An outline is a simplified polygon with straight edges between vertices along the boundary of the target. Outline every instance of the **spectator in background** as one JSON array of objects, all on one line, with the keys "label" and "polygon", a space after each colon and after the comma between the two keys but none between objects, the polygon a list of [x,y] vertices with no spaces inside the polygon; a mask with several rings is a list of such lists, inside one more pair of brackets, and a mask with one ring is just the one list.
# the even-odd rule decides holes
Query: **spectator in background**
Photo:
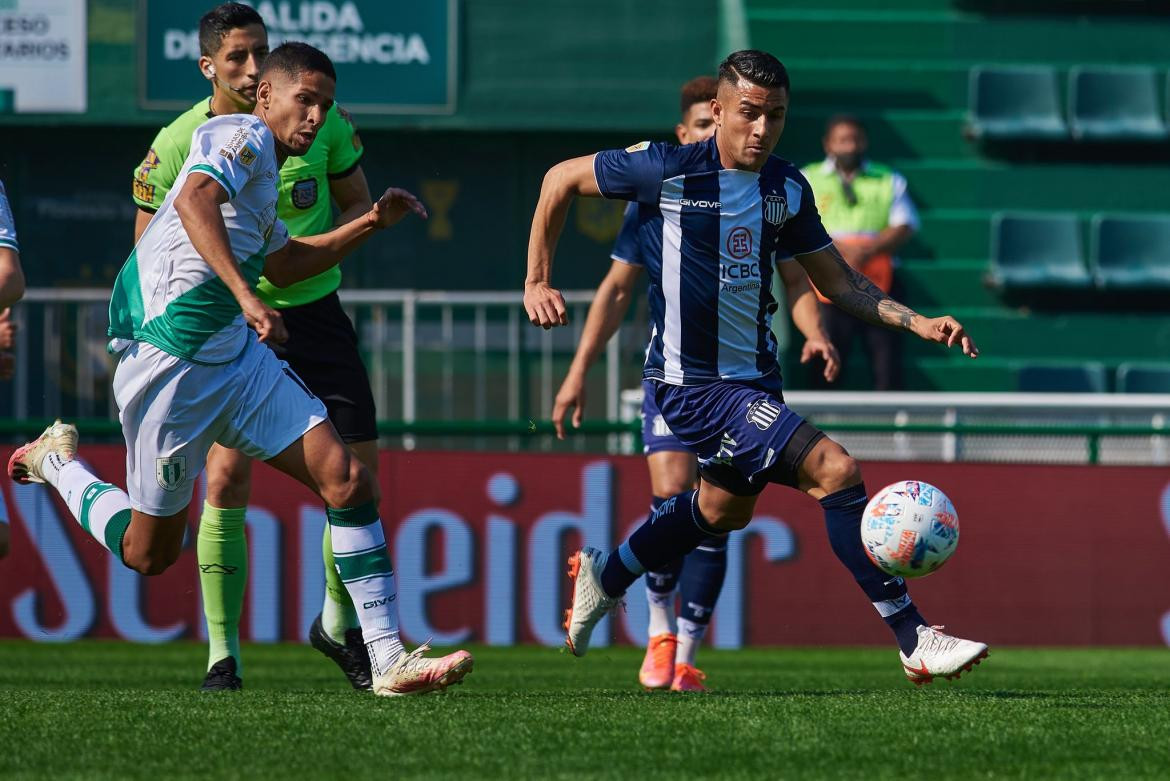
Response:
[{"label": "spectator in background", "polygon": [[[916,209],[908,194],[906,180],[888,167],[865,159],[868,143],[865,127],[855,116],[839,115],[828,120],[823,141],[826,160],[801,169],[812,187],[822,222],[847,263],[863,273],[888,295],[894,286],[895,253],[917,230],[919,221]],[[895,331],[868,324],[831,305],[820,293],[822,321],[832,343],[838,348],[844,368],[854,341],[861,337],[869,351],[873,377],[872,387],[878,391],[899,390],[902,385],[901,343]],[[807,379],[811,388],[822,389],[830,387],[821,369],[810,365]]]}]

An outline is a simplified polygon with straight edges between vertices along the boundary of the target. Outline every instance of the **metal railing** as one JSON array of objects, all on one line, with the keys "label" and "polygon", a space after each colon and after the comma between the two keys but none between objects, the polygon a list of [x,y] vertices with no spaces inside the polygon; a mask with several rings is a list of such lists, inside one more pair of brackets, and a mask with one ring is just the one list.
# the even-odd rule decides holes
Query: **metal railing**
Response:
[{"label": "metal railing", "polygon": [[[545,331],[531,327],[523,313],[521,292],[465,292],[392,290],[342,290],[342,302],[356,327],[381,417],[411,421],[419,419],[522,419],[548,409],[580,336],[593,291],[565,291],[570,313],[570,328]],[[12,315],[17,326],[15,375],[11,383],[0,384],[0,416],[21,420],[62,415],[85,418],[116,415],[110,388],[114,360],[105,352],[109,290],[87,288],[31,289]],[[621,387],[636,384],[645,326],[639,321],[609,343],[604,358],[605,373],[590,375],[592,396],[605,401],[593,409],[595,415],[617,419]]]},{"label": "metal railing", "polygon": [[[579,340],[593,291],[565,291],[571,326],[547,331],[530,327],[522,310],[522,293],[385,290],[344,290],[341,301],[354,322],[370,374],[383,435],[395,438],[386,444],[549,450],[557,448],[548,419],[556,391]],[[789,392],[785,398],[792,407],[830,433],[860,458],[1088,463],[1170,463],[1170,395],[1066,394]],[[113,361],[105,352],[108,296],[106,289],[31,289],[13,314],[17,327],[15,375],[11,383],[0,383],[0,436],[19,437],[35,431],[57,415],[84,420],[89,435],[119,435],[110,385]],[[638,452],[635,418],[640,405],[640,367],[646,330],[642,313],[637,312],[606,348],[603,372],[590,373],[590,416],[568,445],[571,449]]]}]

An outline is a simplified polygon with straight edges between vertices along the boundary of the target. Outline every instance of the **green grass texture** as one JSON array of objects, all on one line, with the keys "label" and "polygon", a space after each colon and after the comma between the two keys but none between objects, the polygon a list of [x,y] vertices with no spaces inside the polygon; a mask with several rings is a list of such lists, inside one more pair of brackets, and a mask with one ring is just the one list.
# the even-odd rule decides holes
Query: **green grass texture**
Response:
[{"label": "green grass texture", "polygon": [[0,641],[0,778],[326,778],[346,779],[491,778],[632,778],[645,777],[910,779],[1001,778],[1167,778],[1170,774],[1170,651],[1163,649],[992,649],[990,658],[961,679],[917,688],[904,679],[895,650],[886,649],[797,649],[703,650],[698,663],[709,674],[707,694],[644,692],[637,684],[640,649],[595,649],[583,660],[552,649],[473,647],[475,672],[444,694],[387,699],[352,691],[332,664],[305,645],[246,646],[244,692],[207,694],[197,691],[206,662],[204,648],[191,642],[152,647],[94,640],[64,646]]}]

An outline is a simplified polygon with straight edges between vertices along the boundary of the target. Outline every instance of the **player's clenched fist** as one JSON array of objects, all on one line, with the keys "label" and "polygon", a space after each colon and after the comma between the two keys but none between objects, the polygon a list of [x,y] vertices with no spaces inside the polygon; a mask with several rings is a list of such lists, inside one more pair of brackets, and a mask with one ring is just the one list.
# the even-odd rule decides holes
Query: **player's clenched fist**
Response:
[{"label": "player's clenched fist", "polygon": [[259,299],[255,298],[241,306],[247,324],[255,330],[261,343],[282,343],[288,340],[288,334],[281,315],[278,311],[262,303]]},{"label": "player's clenched fist", "polygon": [[374,203],[369,215],[371,223],[378,228],[387,228],[398,222],[407,214],[412,212],[422,219],[428,219],[428,214],[422,203],[411,193],[405,190],[391,187],[387,189],[383,195]]},{"label": "player's clenched fist", "polygon": [[567,312],[565,302],[561,293],[545,283],[526,283],[524,293],[524,305],[529,319],[532,324],[547,329],[567,324]]},{"label": "player's clenched fist", "polygon": [[952,317],[946,316],[935,318],[926,318],[918,316],[913,322],[912,331],[925,340],[944,344],[949,347],[959,344],[964,354],[974,358],[978,357],[979,351],[974,341],[965,331],[962,325]]}]

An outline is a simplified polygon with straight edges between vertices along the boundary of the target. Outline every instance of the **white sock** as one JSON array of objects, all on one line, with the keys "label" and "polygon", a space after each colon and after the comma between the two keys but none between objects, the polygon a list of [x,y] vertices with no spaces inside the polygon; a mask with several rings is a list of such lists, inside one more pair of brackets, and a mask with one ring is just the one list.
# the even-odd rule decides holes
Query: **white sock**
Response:
[{"label": "white sock", "polygon": [[675,608],[675,590],[666,593],[653,591],[647,587],[646,591],[649,611],[649,621],[648,634],[650,638],[663,634],[677,634]]},{"label": "white sock", "polygon": [[[63,461],[58,454],[51,452],[44,458],[41,467],[43,476],[61,495],[70,511],[85,530],[112,553],[121,558],[121,540],[129,521],[130,503],[126,493],[112,484],[104,482],[94,475],[78,460]],[[118,516],[114,524],[110,522]]]},{"label": "white sock", "polygon": [[383,674],[406,652],[399,635],[395,578],[390,560],[382,526],[373,503],[360,507],[339,510],[328,508],[335,565],[356,610],[370,657],[374,675]]},{"label": "white sock", "polygon": [[709,625],[697,623],[685,618],[679,618],[678,623],[678,642],[675,661],[676,665],[683,664],[694,666],[697,652]]}]

